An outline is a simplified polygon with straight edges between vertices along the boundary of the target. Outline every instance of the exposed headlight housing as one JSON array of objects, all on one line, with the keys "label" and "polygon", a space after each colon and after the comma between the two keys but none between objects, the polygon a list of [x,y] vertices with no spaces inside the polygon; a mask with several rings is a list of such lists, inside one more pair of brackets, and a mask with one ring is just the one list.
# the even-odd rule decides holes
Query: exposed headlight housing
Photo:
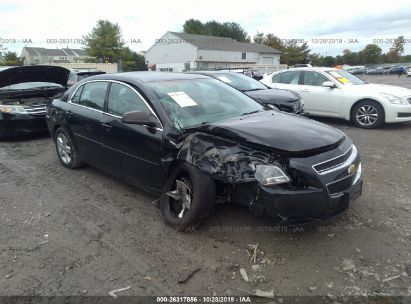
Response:
[{"label": "exposed headlight housing", "polygon": [[1,105],[0,103],[0,112],[6,113],[19,114],[27,114],[27,112],[23,106],[17,105]]},{"label": "exposed headlight housing", "polygon": [[382,92],[380,92],[380,95],[386,99],[392,104],[403,105],[408,105],[408,102],[404,98],[390,94]]},{"label": "exposed headlight housing", "polygon": [[255,178],[260,184],[265,186],[281,184],[287,183],[291,180],[288,176],[279,166],[275,165],[257,165],[256,168],[255,174]]},{"label": "exposed headlight housing", "polygon": [[355,179],[354,177],[353,186],[360,178],[362,173],[362,169],[361,162],[360,162],[357,169]]}]

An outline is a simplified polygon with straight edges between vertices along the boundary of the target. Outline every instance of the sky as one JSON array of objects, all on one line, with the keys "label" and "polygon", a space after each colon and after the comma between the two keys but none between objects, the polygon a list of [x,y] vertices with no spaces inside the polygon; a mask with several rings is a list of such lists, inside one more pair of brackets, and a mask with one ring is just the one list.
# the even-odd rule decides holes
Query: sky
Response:
[{"label": "sky", "polygon": [[341,54],[344,49],[358,51],[370,43],[376,43],[386,52],[392,44],[392,40],[403,34],[407,40],[404,54],[411,54],[411,2],[403,0],[389,1],[350,0],[336,1],[311,0],[307,1],[276,1],[270,0],[247,1],[239,0],[233,1],[209,0],[205,1],[185,0],[161,1],[156,0],[144,1],[131,1],[117,0],[112,2],[77,0],[66,2],[46,0],[0,0],[0,43],[4,49],[20,53],[23,46],[58,48],[68,47],[81,48],[77,41],[92,30],[98,19],[105,19],[118,24],[122,30],[123,37],[127,45],[134,51],[145,51],[167,31],[181,31],[185,20],[192,18],[205,22],[211,20],[222,22],[237,22],[246,30],[251,37],[258,32],[271,33],[283,39],[297,39],[307,41],[312,52],[333,56]]}]

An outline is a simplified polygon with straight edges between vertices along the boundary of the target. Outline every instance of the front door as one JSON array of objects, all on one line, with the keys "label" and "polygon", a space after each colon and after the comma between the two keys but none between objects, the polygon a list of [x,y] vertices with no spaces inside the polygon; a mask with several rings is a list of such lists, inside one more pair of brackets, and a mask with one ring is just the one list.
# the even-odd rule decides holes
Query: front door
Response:
[{"label": "front door", "polygon": [[340,116],[340,112],[342,100],[342,90],[337,86],[333,88],[322,86],[325,81],[336,83],[324,75],[316,71],[304,71],[300,88],[297,92],[301,95],[304,102],[304,107],[306,111],[313,115],[328,116]]},{"label": "front door", "polygon": [[150,116],[155,114],[144,100],[142,96],[133,88],[127,85],[118,83],[112,83],[109,90],[107,108],[107,112],[104,116],[103,129],[104,145],[108,156],[110,160],[110,171],[114,174],[129,181],[130,182],[144,188],[155,190],[159,190],[162,188],[163,180],[160,152],[163,133],[159,123],[157,128],[140,125],[128,124],[122,123],[121,118],[126,112],[137,111],[142,111],[147,112]]}]

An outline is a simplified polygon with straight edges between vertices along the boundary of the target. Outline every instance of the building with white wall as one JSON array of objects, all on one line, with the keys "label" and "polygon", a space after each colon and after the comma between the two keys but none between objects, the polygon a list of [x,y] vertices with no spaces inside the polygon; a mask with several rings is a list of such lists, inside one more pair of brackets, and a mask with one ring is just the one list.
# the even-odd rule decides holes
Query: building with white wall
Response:
[{"label": "building with white wall", "polygon": [[281,51],[272,48],[266,45],[251,43],[241,43],[231,38],[170,32],[167,32],[150,47],[145,53],[146,62],[150,70],[179,72],[191,70],[208,69],[218,69],[242,67],[273,66],[279,66]]},{"label": "building with white wall", "polygon": [[73,63],[82,62],[86,59],[91,57],[87,55],[85,50],[81,49],[72,49],[68,48],[58,49],[50,49],[39,47],[23,47],[22,52],[20,57],[24,59],[24,64],[27,65],[43,64],[60,63]]}]

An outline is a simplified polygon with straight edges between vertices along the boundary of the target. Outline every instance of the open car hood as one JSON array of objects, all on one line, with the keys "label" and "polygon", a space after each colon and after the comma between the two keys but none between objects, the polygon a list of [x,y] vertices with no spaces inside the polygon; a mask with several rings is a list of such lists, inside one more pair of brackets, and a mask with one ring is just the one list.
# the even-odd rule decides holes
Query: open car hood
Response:
[{"label": "open car hood", "polygon": [[58,84],[66,87],[70,72],[67,68],[56,66],[36,65],[34,66],[23,66],[8,68],[0,71],[0,88],[21,83],[34,82],[46,82]]},{"label": "open car hood", "polygon": [[264,112],[253,114],[199,127],[199,130],[205,133],[217,135],[224,138],[237,140],[246,145],[254,145],[263,146],[267,149],[271,150],[275,150],[280,153],[294,155],[324,152],[335,148],[343,141],[345,137],[344,133],[335,128],[330,127],[324,124],[305,118],[289,114],[285,114],[275,111],[264,111]]}]

